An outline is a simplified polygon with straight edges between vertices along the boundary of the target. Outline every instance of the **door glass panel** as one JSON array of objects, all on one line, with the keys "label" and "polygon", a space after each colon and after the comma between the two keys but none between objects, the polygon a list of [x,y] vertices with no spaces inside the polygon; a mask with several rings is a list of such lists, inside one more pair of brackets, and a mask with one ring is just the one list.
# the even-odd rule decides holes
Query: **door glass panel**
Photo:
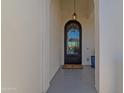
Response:
[{"label": "door glass panel", "polygon": [[79,29],[77,28],[72,27],[72,29],[71,27],[67,33],[67,43],[66,41],[67,45],[67,54],[70,55],[78,55],[80,51],[80,39],[79,41],[80,37]]}]

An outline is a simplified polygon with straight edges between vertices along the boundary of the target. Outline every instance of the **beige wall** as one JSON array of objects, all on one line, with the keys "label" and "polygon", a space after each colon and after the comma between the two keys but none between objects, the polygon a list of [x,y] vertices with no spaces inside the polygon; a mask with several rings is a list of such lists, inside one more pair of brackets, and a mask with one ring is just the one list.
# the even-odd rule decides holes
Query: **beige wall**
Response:
[{"label": "beige wall", "polygon": [[49,25],[50,23],[49,27],[50,25],[49,32],[49,38],[50,42],[49,40],[50,44],[49,42],[50,46],[50,62],[49,60],[50,67],[50,71],[49,69],[50,73],[50,80],[51,80],[60,66],[61,50],[61,15],[60,4],[60,0],[51,0],[49,11],[50,12],[49,15]]},{"label": "beige wall", "polygon": [[123,88],[122,82],[123,84],[122,79],[123,75],[122,70],[123,72],[122,64],[123,66],[123,60],[122,55],[123,57],[122,39],[123,30],[122,23],[122,0],[100,0],[99,3],[99,36],[100,47],[99,45],[100,52],[100,56],[99,71],[100,87],[100,92],[98,93],[122,93],[122,86]]},{"label": "beige wall", "polygon": [[61,36],[60,30],[61,22],[61,16],[60,5],[59,0],[44,0],[44,3],[46,4],[43,5],[45,13],[41,16],[44,16],[44,19],[42,20],[44,27],[43,33],[42,36],[42,40],[43,40],[41,44],[42,44],[42,49],[41,53],[44,55],[42,55],[43,59],[42,62],[42,66],[41,70],[42,74],[41,76],[42,78],[41,82],[42,88],[42,92],[45,93],[46,93],[47,89],[49,88],[50,82],[57,71],[59,69],[60,65],[60,60],[61,54],[60,56],[61,46],[60,38]]},{"label": "beige wall", "polygon": [[99,52],[100,48],[99,50],[99,36],[100,38],[99,33],[99,0],[94,0],[94,5],[95,5],[94,9],[95,7],[94,11],[95,15],[94,13],[95,17],[95,64],[96,62],[95,67],[95,86],[98,93],[99,93],[99,82],[100,84],[99,77],[99,63],[100,65],[99,56],[100,58]]},{"label": "beige wall", "polygon": [[41,93],[40,86],[40,60],[41,54],[40,56],[41,46],[41,15],[42,17],[41,10],[41,0],[2,0],[2,93]]}]

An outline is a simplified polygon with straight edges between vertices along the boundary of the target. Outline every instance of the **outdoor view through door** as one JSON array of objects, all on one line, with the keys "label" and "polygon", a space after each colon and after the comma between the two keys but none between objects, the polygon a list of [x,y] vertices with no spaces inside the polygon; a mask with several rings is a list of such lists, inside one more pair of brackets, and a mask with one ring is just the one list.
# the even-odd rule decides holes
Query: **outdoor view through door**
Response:
[{"label": "outdoor view through door", "polygon": [[82,62],[81,58],[82,60],[82,48],[81,50],[82,45],[81,40],[82,36],[81,33],[82,35],[82,30],[81,26],[79,22],[75,20],[71,20],[69,21],[65,24],[65,32],[64,30],[65,36],[64,41],[65,45],[64,43],[65,48],[64,46],[65,50],[64,48],[65,52],[64,50],[64,58],[65,64],[81,64]]}]

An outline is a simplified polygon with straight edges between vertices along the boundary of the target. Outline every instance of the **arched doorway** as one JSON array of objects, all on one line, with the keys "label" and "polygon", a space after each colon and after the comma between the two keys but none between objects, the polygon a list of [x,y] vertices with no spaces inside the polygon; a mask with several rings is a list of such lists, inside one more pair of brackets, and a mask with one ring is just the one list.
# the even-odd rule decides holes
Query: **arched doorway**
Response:
[{"label": "arched doorway", "polygon": [[74,20],[72,20],[68,21],[65,25],[65,29],[64,34],[65,35],[64,40],[64,64],[75,64],[79,65],[80,64],[81,66],[82,62],[82,30],[81,25],[78,21]]}]

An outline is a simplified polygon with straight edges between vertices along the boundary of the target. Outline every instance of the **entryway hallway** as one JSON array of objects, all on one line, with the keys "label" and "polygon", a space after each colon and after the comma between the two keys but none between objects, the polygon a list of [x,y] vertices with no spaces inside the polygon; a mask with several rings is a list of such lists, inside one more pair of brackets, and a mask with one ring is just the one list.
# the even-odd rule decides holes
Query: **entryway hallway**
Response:
[{"label": "entryway hallway", "polygon": [[89,67],[91,66],[84,66],[84,68],[82,69],[64,69],[60,68],[59,71],[58,71],[53,79],[50,84],[50,88],[48,89],[47,93],[97,93],[95,87],[95,77],[94,79],[95,75],[94,77],[95,73],[94,75],[95,71],[94,68]]},{"label": "entryway hallway", "polygon": [[[77,15],[76,20],[81,23],[82,29],[82,37],[81,41],[82,45],[81,50],[82,54],[78,56],[81,58],[82,56],[82,65],[91,65],[91,56],[95,56],[95,69],[88,67],[84,67],[84,69],[76,69],[72,70],[62,69],[58,70],[60,66],[65,64],[65,53],[73,54],[77,55],[79,48],[78,49],[79,44],[70,42],[71,41],[77,42],[79,39],[68,39],[68,46],[69,52],[64,51],[65,37],[65,24],[73,18],[72,16],[74,13],[74,0],[2,0],[2,4],[1,31],[1,39],[2,44],[1,49],[1,80],[2,84],[1,85],[2,93],[97,93],[115,93],[123,93],[123,73],[123,50],[123,42],[122,44],[123,39],[122,8],[123,0],[75,0],[75,12]],[[76,37],[72,33],[72,38]],[[79,36],[77,33],[76,38]]]}]

